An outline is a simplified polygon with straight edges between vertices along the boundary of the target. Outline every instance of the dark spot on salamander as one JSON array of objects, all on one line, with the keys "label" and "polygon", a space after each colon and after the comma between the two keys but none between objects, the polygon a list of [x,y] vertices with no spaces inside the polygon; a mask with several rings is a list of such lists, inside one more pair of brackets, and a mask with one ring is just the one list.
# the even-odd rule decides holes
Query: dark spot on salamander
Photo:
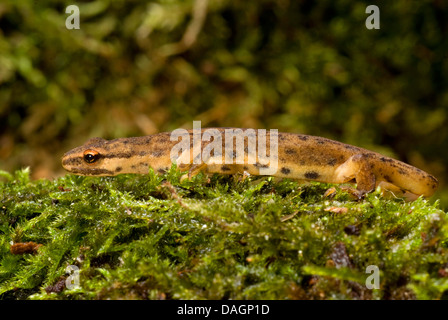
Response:
[{"label": "dark spot on salamander", "polygon": [[282,173],[287,175],[290,174],[291,170],[289,168],[283,167],[282,166],[281,171]]},{"label": "dark spot on salamander", "polygon": [[155,149],[157,150],[153,150],[151,153],[152,156],[156,157],[160,157],[164,155],[164,151],[159,149]]},{"label": "dark spot on salamander", "polygon": [[291,155],[292,155],[296,154],[296,150],[288,148],[286,150],[285,148],[285,153]]},{"label": "dark spot on salamander", "polygon": [[390,177],[391,176],[385,175],[384,174],[384,178],[386,182],[391,182],[392,181]]},{"label": "dark spot on salamander", "polygon": [[357,150],[357,148],[353,146],[345,144],[344,147],[345,149],[350,150]]},{"label": "dark spot on salamander", "polygon": [[139,165],[142,166],[146,166],[144,167],[148,166],[148,163],[146,162],[140,162]]},{"label": "dark spot on salamander", "polygon": [[248,167],[246,166],[243,167],[244,170],[248,170]]},{"label": "dark spot on salamander", "polygon": [[310,172],[306,172],[304,176],[305,176],[306,179],[316,179],[320,176],[319,173],[318,173],[314,171],[308,171]]},{"label": "dark spot on salamander", "polygon": [[168,139],[169,141],[168,136],[164,135],[162,135],[158,137],[156,142],[162,144],[168,141]]},{"label": "dark spot on salamander", "polygon": [[158,172],[162,174],[166,173],[167,170],[164,168],[160,168],[156,170],[158,171]]},{"label": "dark spot on salamander", "polygon": [[330,160],[326,163],[331,166],[335,166],[335,165],[337,162],[338,161],[334,158],[330,159],[328,159]]},{"label": "dark spot on salamander", "polygon": [[268,168],[270,166],[267,164],[261,164],[258,162],[257,162],[253,165],[256,167],[264,168]]},{"label": "dark spot on salamander", "polygon": [[438,180],[434,177],[432,175],[428,175],[428,177],[436,183],[438,183]]},{"label": "dark spot on salamander", "polygon": [[136,166],[135,165],[131,165],[132,170],[133,169],[136,169]]},{"label": "dark spot on salamander", "polygon": [[229,171],[232,169],[228,166],[225,166],[225,165],[221,167],[221,170],[224,171]]},{"label": "dark spot on salamander", "polygon": [[122,167],[116,167],[115,170],[115,172],[119,172],[122,171]]}]

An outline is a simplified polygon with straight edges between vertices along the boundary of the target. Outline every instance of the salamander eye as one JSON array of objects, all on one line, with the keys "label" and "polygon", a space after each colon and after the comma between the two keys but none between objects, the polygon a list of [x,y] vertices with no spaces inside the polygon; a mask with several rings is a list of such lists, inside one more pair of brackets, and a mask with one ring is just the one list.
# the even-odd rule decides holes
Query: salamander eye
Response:
[{"label": "salamander eye", "polygon": [[100,154],[97,151],[89,149],[85,151],[83,157],[85,162],[91,164],[95,162],[100,158]]}]

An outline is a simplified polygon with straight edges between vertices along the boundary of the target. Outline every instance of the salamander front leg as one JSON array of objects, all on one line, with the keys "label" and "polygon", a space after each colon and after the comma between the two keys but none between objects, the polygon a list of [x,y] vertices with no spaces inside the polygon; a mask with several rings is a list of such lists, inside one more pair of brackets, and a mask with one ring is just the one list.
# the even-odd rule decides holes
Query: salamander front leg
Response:
[{"label": "salamander front leg", "polygon": [[370,155],[366,154],[357,154],[352,156],[348,159],[336,169],[335,183],[344,183],[352,181],[354,179],[357,185],[356,191],[354,188],[349,192],[355,195],[358,199],[362,199],[366,194],[371,192],[375,190],[376,182],[376,177],[372,170],[372,166],[369,160]]},{"label": "salamander front leg", "polygon": [[180,181],[184,181],[186,179],[191,180],[192,177],[198,174],[206,168],[207,164],[206,163],[203,163],[199,164],[194,164],[184,165],[180,165],[179,168],[182,171],[187,171],[188,169],[188,172],[183,175],[180,180]]}]

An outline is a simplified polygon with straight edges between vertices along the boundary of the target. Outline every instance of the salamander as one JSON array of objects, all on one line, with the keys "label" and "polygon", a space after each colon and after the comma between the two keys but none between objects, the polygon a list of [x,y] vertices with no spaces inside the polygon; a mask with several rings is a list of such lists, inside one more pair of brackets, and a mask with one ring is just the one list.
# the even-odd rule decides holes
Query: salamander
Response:
[{"label": "salamander", "polygon": [[[400,161],[369,150],[321,137],[300,134],[276,132],[275,137],[271,131],[267,131],[261,136],[260,132],[254,129],[222,128],[204,128],[197,131],[184,129],[182,134],[172,136],[174,132],[165,132],[147,136],[124,138],[109,140],[98,138],[92,138],[83,145],[68,151],[62,158],[62,166],[70,173],[89,176],[113,176],[126,173],[137,174],[147,174],[150,167],[156,172],[162,174],[170,168],[173,162],[178,163],[178,169],[188,173],[188,178],[202,171],[207,174],[228,174],[245,173],[251,175],[271,175],[277,177],[337,184],[348,183],[356,183],[356,191],[360,198],[378,188],[402,194],[413,200],[420,196],[429,197],[433,195],[439,184],[435,177],[415,167]],[[226,129],[236,130],[243,134],[244,147],[240,151],[239,156],[235,150],[239,148],[236,137],[226,146]],[[263,160],[255,154],[261,150],[259,143],[263,139],[266,144],[266,154]],[[270,159],[271,163],[275,161],[275,170],[268,171],[266,161],[272,155],[273,149],[276,153],[274,158]],[[179,147],[180,141],[184,141],[183,146],[191,148],[185,152]],[[199,140],[194,136],[199,133]],[[225,146],[233,147],[226,150]],[[214,142],[214,148],[210,148]]]}]

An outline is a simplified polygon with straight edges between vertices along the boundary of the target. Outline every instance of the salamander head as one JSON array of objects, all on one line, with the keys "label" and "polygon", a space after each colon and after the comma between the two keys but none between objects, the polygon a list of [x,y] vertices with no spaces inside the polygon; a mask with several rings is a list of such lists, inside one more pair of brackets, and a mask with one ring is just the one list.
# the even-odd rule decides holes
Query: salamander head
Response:
[{"label": "salamander head", "polygon": [[107,147],[110,141],[100,138],[92,138],[83,145],[73,149],[64,154],[62,158],[62,165],[65,170],[78,175],[93,176],[113,176],[119,173],[114,170],[110,170],[110,168],[117,168],[117,159],[110,156],[110,148]]}]

